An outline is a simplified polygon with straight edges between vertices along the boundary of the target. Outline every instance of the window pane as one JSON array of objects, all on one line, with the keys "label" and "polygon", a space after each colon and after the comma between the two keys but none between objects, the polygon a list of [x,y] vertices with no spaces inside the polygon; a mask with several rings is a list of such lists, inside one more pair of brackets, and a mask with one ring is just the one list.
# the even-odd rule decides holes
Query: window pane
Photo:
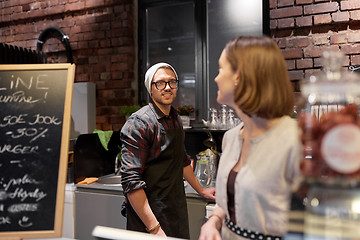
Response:
[{"label": "window pane", "polygon": [[147,8],[147,47],[148,51],[147,56],[147,67],[159,62],[166,62],[172,65],[177,72],[179,79],[179,86],[177,98],[173,106],[179,106],[185,104],[190,104],[196,107],[195,104],[195,33],[194,8],[193,3],[182,3],[180,4],[151,7]]},{"label": "window pane", "polygon": [[214,79],[218,73],[218,59],[226,43],[233,38],[240,35],[246,36],[263,35],[262,2],[264,0],[208,0],[208,51],[209,59],[208,63],[209,73],[209,106],[220,110],[219,104],[216,102],[217,92],[218,89]]}]

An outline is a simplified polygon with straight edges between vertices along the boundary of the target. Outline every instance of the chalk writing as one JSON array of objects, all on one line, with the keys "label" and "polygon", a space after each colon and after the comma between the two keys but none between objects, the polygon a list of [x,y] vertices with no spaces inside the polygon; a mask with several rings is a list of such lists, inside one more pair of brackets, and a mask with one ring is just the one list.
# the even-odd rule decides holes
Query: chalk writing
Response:
[{"label": "chalk writing", "polygon": [[36,180],[28,176],[28,174],[26,174],[21,178],[14,178],[10,179],[7,183],[4,183],[2,182],[5,180],[1,179],[0,183],[3,183],[3,185],[4,189],[7,190],[12,186],[27,184],[38,184],[40,183]]},{"label": "chalk writing", "polygon": [[29,118],[28,114],[20,114],[18,115],[7,115],[0,119],[0,127],[4,127],[11,126],[18,124],[24,124],[26,123],[30,125],[42,124],[47,125],[60,125],[63,123],[55,116],[45,116],[40,114],[36,114],[30,117],[34,119],[26,119]]},{"label": "chalk writing", "polygon": [[39,146],[24,146],[20,144],[13,146],[9,144],[4,144],[6,145],[0,146],[0,153],[4,153],[6,152],[16,154],[27,154],[36,153],[39,148]]},{"label": "chalk writing", "polygon": [[49,130],[46,128],[47,129],[39,128],[40,129],[32,128],[19,128],[21,129],[16,129],[16,130],[14,133],[13,131],[9,131],[4,134],[9,135],[13,138],[19,138],[24,136],[29,137],[33,137],[29,142],[31,143],[41,137],[45,137],[45,133]]},{"label": "chalk writing", "polygon": [[7,194],[4,190],[0,190],[0,201],[6,200],[7,196]]},{"label": "chalk writing", "polygon": [[0,127],[2,127],[11,126],[17,124],[25,123],[27,122],[23,119],[28,115],[26,114],[20,114],[16,116],[9,115],[5,116],[2,120],[1,118]]},{"label": "chalk writing", "polygon": [[22,163],[21,165],[21,160],[10,160],[10,164],[14,164],[18,166],[19,167],[23,167]]},{"label": "chalk writing", "polygon": [[10,89],[14,89],[13,88],[17,89],[20,87],[24,87],[30,90],[31,89],[33,88],[38,89],[50,89],[46,80],[48,76],[47,74],[40,74],[35,77],[31,75],[26,79],[22,78],[19,76],[11,75],[10,88]]},{"label": "chalk writing", "polygon": [[39,124],[43,124],[50,125],[48,124],[60,125],[62,122],[57,119],[56,117],[52,116],[41,116],[40,114],[36,114],[35,116],[36,118],[34,122],[31,122],[28,124],[32,125]]},{"label": "chalk writing", "polygon": [[39,188],[37,188],[33,191],[28,191],[22,188],[16,188],[15,191],[8,194],[10,199],[15,199],[17,198],[21,200],[22,202],[29,198],[36,199],[34,200],[39,201],[47,196],[48,195],[44,192],[39,190]]},{"label": "chalk writing", "polygon": [[42,98],[38,99],[33,99],[33,97],[31,96],[25,96],[25,92],[23,91],[17,91],[10,95],[0,95],[0,103],[28,103],[32,104],[38,102],[42,100]]},{"label": "chalk writing", "polygon": [[25,216],[23,216],[22,219],[19,220],[19,226],[24,227],[28,227],[32,226],[33,223],[32,222],[28,222],[29,220],[29,218]]},{"label": "chalk writing", "polygon": [[0,216],[0,225],[9,224],[11,224],[10,218],[6,216]]},{"label": "chalk writing", "polygon": [[8,209],[8,212],[12,213],[25,212],[33,212],[38,210],[38,204],[28,204],[24,203],[22,204],[15,204],[11,205]]},{"label": "chalk writing", "polygon": [[[11,79],[9,88],[4,87],[0,88],[0,91],[16,90],[15,92],[3,95],[4,94],[0,94],[0,103],[27,103],[31,104],[36,103],[47,98],[49,87],[47,80],[49,76],[46,74],[41,74],[36,76],[31,76],[26,79],[19,76],[11,75]],[[42,98],[35,98],[26,94],[25,90],[33,90],[31,89],[41,90],[45,91]],[[23,90],[17,90],[21,88]]]}]

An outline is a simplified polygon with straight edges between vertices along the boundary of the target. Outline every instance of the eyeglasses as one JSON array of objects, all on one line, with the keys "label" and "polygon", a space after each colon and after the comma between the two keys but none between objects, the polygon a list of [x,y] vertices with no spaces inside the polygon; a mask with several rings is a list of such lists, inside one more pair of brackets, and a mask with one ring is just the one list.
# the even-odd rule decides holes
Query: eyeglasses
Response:
[{"label": "eyeglasses", "polygon": [[162,81],[152,82],[152,84],[155,84],[156,89],[159,90],[163,90],[165,89],[167,84],[169,84],[169,87],[172,89],[177,89],[178,87],[178,82],[180,81],[176,80],[172,80],[167,82],[165,81],[160,80]]}]

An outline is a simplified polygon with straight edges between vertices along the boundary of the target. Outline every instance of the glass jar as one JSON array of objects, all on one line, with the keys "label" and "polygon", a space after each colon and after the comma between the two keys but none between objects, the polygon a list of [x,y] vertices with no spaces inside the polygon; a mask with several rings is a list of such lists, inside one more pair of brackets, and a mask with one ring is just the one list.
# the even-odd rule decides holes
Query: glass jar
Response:
[{"label": "glass jar", "polygon": [[210,108],[210,117],[209,128],[212,129],[218,129],[219,121],[218,122],[217,110],[213,108]]},{"label": "glass jar", "polygon": [[335,185],[331,186],[318,183],[311,186],[307,195],[307,200],[304,225],[304,233],[303,240],[318,239],[359,239],[360,235],[360,190],[356,188],[343,187]]},{"label": "glass jar", "polygon": [[342,64],[344,61],[344,55],[340,52],[324,52],[322,59],[324,66],[324,70],[317,74],[310,76],[302,85],[302,93],[305,100],[305,105],[301,113],[298,117],[299,124],[303,131],[302,138],[304,146],[304,157],[301,163],[301,170],[306,177],[312,178],[318,180],[330,181],[353,180],[358,181],[360,177],[360,121],[358,112],[360,101],[360,82],[358,74],[342,70]]},{"label": "glass jar", "polygon": [[342,69],[345,56],[340,52],[329,52],[323,53],[322,60],[324,67],[322,72],[312,75],[302,83],[301,90],[305,103],[298,116],[299,125],[302,130],[303,156],[300,166],[301,171],[309,187],[304,202],[305,207],[304,220],[304,239],[354,239],[360,237],[360,131],[360,120],[359,116],[360,96],[360,75]]},{"label": "glass jar", "polygon": [[211,184],[212,178],[212,174],[209,163],[209,158],[207,155],[203,154],[202,155],[198,154],[197,156],[196,154],[197,160],[195,170],[194,172],[200,184],[203,188],[207,188]]}]

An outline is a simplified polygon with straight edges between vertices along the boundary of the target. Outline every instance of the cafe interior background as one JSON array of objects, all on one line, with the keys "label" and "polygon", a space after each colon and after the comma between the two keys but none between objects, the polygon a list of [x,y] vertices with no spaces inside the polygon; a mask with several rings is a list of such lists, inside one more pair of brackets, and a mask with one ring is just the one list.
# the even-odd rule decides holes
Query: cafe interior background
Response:
[{"label": "cafe interior background", "polygon": [[[169,61],[179,72],[181,89],[176,105],[191,104],[195,106],[194,122],[207,117],[209,107],[216,107],[216,86],[213,80],[218,68],[217,59],[224,44],[232,37],[243,34],[267,34],[273,38],[282,50],[288,65],[289,74],[296,92],[298,82],[321,69],[320,56],[323,51],[329,49],[339,49],[347,55],[345,66],[360,64],[359,50],[360,34],[360,3],[356,0],[339,1],[319,0],[275,0],[263,1],[259,0],[247,1],[228,0],[222,1],[211,0],[183,1],[160,1],[108,0],[88,1],[80,0],[34,1],[30,0],[16,1],[3,0],[0,4],[0,43],[36,50],[40,34],[49,27],[60,28],[68,37],[73,61],[76,65],[75,83],[94,83],[96,87],[96,128],[103,130],[120,130],[125,120],[124,116],[119,116],[119,108],[124,105],[141,104],[147,101],[147,94],[143,84],[143,78],[146,68],[157,61]],[[47,63],[67,62],[66,48],[62,41],[62,36],[54,37],[48,36],[40,50],[46,53]]]},{"label": "cafe interior background", "polygon": [[[237,35],[268,35],[277,42],[285,57],[294,92],[299,92],[301,81],[321,70],[322,66],[320,59],[322,53],[327,50],[341,50],[346,56],[343,64],[344,68],[360,65],[360,0],[331,1],[327,0],[144,0],[23,0],[19,1],[3,0],[0,3],[0,64],[45,63],[72,63],[76,65],[74,93],[78,92],[78,96],[73,97],[73,101],[71,138],[75,139],[82,134],[92,133],[95,129],[118,132],[126,121],[126,117],[118,113],[121,106],[143,105],[150,99],[142,82],[146,69],[153,64],[160,61],[168,62],[174,66],[179,76],[180,87],[175,106],[192,105],[195,111],[190,115],[191,125],[194,129],[203,127],[203,119],[209,119],[210,108],[221,109],[216,102],[217,87],[213,80],[218,70],[217,60],[226,42]],[[64,222],[64,234],[73,239],[76,230],[73,223],[75,214],[71,212],[69,221]],[[37,52],[39,59],[25,59],[24,52]],[[70,208],[74,207],[70,196]],[[191,149],[195,153],[200,149]]]}]

